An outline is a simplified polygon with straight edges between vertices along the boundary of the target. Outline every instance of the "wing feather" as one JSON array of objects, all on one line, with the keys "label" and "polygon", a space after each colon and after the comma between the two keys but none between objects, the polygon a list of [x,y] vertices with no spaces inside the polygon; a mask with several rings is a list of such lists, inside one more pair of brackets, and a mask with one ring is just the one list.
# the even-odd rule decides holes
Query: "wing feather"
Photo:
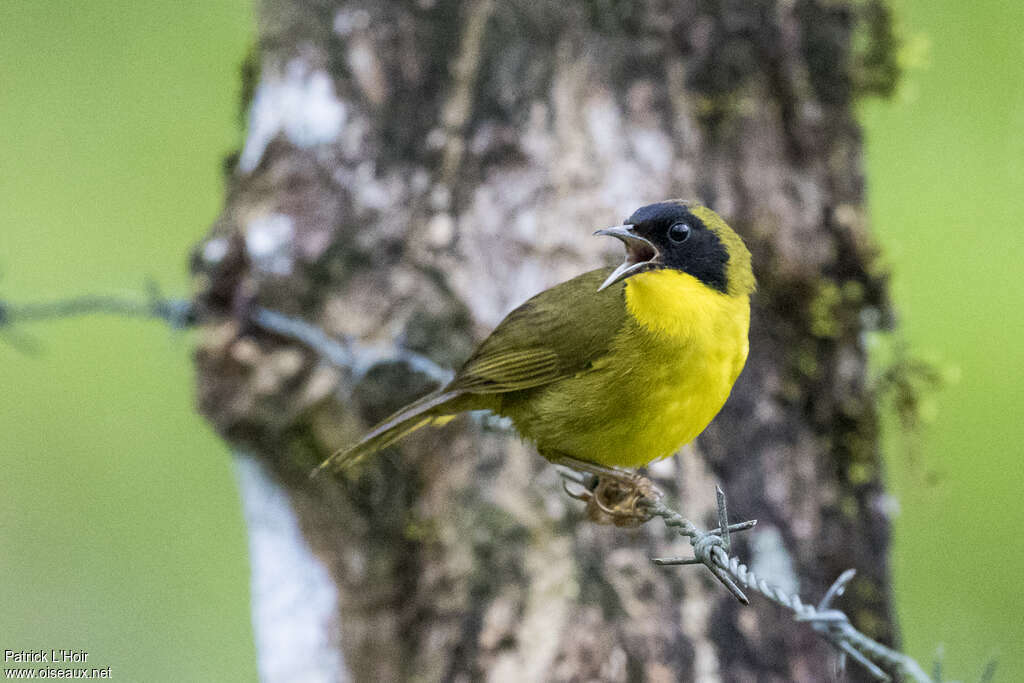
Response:
[{"label": "wing feather", "polygon": [[466,366],[451,388],[474,393],[501,393],[538,386],[555,380],[561,377],[559,359],[556,353],[550,349],[536,348],[505,352],[482,357]]}]

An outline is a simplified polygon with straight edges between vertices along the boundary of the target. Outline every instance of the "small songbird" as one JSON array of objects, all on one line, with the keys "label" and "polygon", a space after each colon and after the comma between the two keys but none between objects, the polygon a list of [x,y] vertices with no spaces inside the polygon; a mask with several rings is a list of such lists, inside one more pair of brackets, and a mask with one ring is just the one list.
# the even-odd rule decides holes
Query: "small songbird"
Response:
[{"label": "small songbird", "polygon": [[[399,410],[369,431],[358,443],[333,455],[319,467],[341,467],[384,448],[422,426],[442,424],[464,411],[487,410],[510,419],[519,433],[536,444],[540,454],[551,461],[590,473],[622,487],[636,486],[637,477],[616,468],[634,468],[668,456],[702,432],[723,406],[748,356],[749,298],[755,288],[750,255],[741,238],[711,209],[678,199],[640,207],[623,225],[596,231],[623,241],[628,255],[620,267],[594,270],[541,292],[510,313],[478,347],[449,384]],[[596,501],[605,512],[620,496]]]}]

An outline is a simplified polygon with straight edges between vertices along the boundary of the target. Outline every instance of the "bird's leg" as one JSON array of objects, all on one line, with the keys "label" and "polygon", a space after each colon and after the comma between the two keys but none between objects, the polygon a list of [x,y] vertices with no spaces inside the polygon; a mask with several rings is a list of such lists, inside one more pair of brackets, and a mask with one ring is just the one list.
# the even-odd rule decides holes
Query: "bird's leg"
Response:
[{"label": "bird's leg", "polygon": [[586,474],[592,475],[593,479],[587,484],[585,492],[570,495],[587,503],[588,516],[594,521],[602,523],[610,522],[619,526],[637,526],[651,517],[641,502],[661,497],[661,493],[647,477],[637,474],[580,460],[567,456],[560,455],[550,459],[555,463]]}]

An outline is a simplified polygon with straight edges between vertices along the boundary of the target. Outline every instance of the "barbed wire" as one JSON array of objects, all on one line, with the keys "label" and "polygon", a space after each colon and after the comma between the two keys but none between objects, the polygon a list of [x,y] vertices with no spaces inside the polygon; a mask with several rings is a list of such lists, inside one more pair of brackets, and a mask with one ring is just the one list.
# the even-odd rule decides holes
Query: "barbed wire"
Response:
[{"label": "barbed wire", "polygon": [[15,304],[0,300],[0,330],[4,340],[18,350],[29,353],[38,352],[39,344],[35,338],[14,327],[20,323],[44,321],[98,314],[106,314],[129,318],[150,318],[162,320],[173,329],[183,329],[196,324],[195,306],[191,300],[164,297],[154,280],[146,280],[143,296],[99,295],[87,295],[58,299],[52,301]]},{"label": "barbed wire", "polygon": [[[23,331],[12,337],[15,324],[99,314],[107,314],[132,318],[153,318],[162,320],[174,329],[184,329],[197,323],[197,316],[195,304],[189,299],[164,297],[156,284],[148,279],[144,297],[109,295],[85,295],[49,301],[15,305],[0,300],[0,330],[8,335],[4,338],[22,351],[35,351],[39,345]],[[357,381],[374,366],[386,362],[400,362],[442,384],[450,380],[454,374],[452,370],[440,366],[426,356],[396,345],[379,344],[375,345],[364,344],[347,337],[340,339],[331,338],[320,326],[262,307],[254,306],[248,320],[262,329],[293,340],[308,347],[332,365],[350,370]]]},{"label": "barbed wire", "polygon": [[671,557],[654,559],[655,564],[664,565],[704,564],[744,605],[750,602],[738,584],[758,592],[767,599],[794,612],[796,621],[807,622],[821,636],[840,651],[840,666],[843,667],[843,658],[848,657],[862,666],[877,680],[890,682],[891,678],[881,667],[894,671],[917,683],[932,683],[931,679],[914,659],[879,643],[857,630],[844,612],[832,607],[833,601],[841,595],[856,573],[851,568],[839,576],[816,606],[803,602],[798,595],[789,593],[759,577],[737,558],[731,555],[730,529],[727,522],[726,498],[721,488],[716,487],[719,528],[711,531],[703,531],[676,511],[671,509],[659,500],[649,499],[643,504],[653,516],[662,518],[665,524],[690,540],[695,555],[693,559]]},{"label": "barbed wire", "polygon": [[[688,540],[694,552],[694,558],[674,557],[651,558],[654,563],[661,566],[692,565],[703,564],[741,604],[749,605],[750,601],[742,588],[755,591],[772,602],[792,611],[796,621],[808,623],[819,635],[839,651],[841,670],[847,657],[863,667],[878,681],[892,681],[892,676],[887,671],[895,673],[902,679],[921,683],[941,683],[941,665],[936,669],[937,677],[931,678],[913,658],[877,642],[855,628],[845,613],[833,607],[833,602],[842,595],[856,572],[849,568],[839,576],[816,605],[805,603],[798,595],[788,592],[760,577],[736,557],[731,555],[731,534],[755,528],[756,519],[729,524],[726,497],[721,488],[716,486],[718,529],[704,530],[667,505],[656,495],[644,496],[638,503],[638,507],[646,511],[648,521],[655,517],[661,518],[666,526]],[[563,477],[581,486],[589,488],[591,475],[563,469],[559,471]],[[988,663],[981,679],[982,683],[994,676],[995,660]]]},{"label": "barbed wire", "polygon": [[265,329],[300,342],[334,365],[351,370],[354,380],[362,378],[375,365],[386,362],[403,362],[413,370],[429,377],[440,384],[445,384],[453,378],[454,372],[450,369],[442,367],[426,356],[405,348],[398,344],[365,344],[348,337],[337,339],[330,336],[319,326],[266,308],[255,307],[251,316],[252,322]]},{"label": "barbed wire", "polygon": [[[841,668],[847,657],[858,663],[879,681],[892,681],[891,672],[916,683],[942,683],[942,661],[936,660],[933,677],[929,677],[913,658],[873,640],[855,628],[845,613],[833,607],[833,602],[842,595],[855,573],[853,569],[842,572],[817,605],[807,604],[797,595],[785,591],[757,575],[731,553],[731,534],[752,529],[757,520],[729,524],[725,494],[716,486],[719,528],[705,531],[655,497],[643,497],[638,504],[649,514],[648,519],[661,518],[666,526],[687,539],[694,551],[694,558],[675,557],[653,558],[654,563],[663,566],[703,564],[744,606],[751,604],[743,589],[756,591],[770,601],[792,611],[796,621],[806,623],[839,651]],[[15,335],[13,324],[97,314],[108,314],[126,317],[160,319],[174,329],[188,328],[198,323],[195,304],[188,299],[163,297],[155,283],[148,281],[144,298],[110,295],[87,295],[40,303],[14,305],[0,299],[0,332],[6,340],[22,350],[31,350],[25,340],[35,342],[24,334]],[[350,370],[355,377],[361,377],[378,363],[399,361],[441,383],[448,381],[453,373],[425,356],[395,345],[365,345],[348,338],[338,341],[314,324],[263,307],[254,307],[250,317],[252,323],[268,331],[294,340],[310,348],[327,362]],[[560,476],[586,487],[590,475],[560,468]],[[993,679],[996,661],[990,660],[980,680],[984,683]]]}]

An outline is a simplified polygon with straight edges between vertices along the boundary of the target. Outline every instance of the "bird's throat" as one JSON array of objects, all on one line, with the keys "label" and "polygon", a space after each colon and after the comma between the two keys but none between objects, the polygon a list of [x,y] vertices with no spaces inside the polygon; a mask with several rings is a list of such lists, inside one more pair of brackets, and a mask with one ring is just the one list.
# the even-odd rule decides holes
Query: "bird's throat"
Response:
[{"label": "bird's throat", "polygon": [[732,337],[741,335],[745,339],[749,325],[749,298],[746,294],[734,296],[710,288],[689,274],[673,269],[665,268],[638,274],[626,280],[625,295],[627,308],[631,316],[647,330],[660,336],[687,339],[695,336],[712,336],[725,335]]}]

